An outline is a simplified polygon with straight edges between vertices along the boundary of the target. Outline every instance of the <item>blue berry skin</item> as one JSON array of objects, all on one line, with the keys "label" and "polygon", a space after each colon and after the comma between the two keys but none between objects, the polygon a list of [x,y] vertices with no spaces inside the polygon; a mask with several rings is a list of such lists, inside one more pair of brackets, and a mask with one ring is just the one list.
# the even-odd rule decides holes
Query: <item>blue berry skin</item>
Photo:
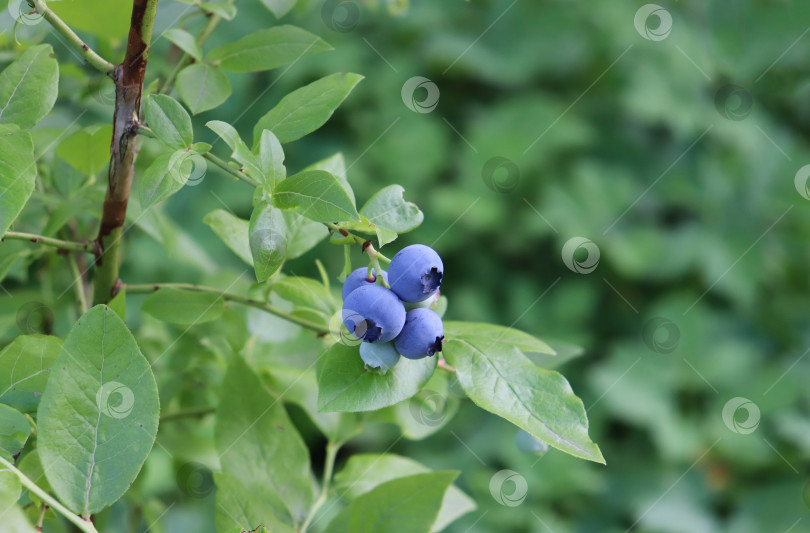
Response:
[{"label": "blue berry skin", "polygon": [[388,342],[367,343],[365,342],[360,345],[360,354],[363,361],[368,367],[377,368],[386,372],[395,366],[400,358],[400,354],[397,352],[392,343]]},{"label": "blue berry skin", "polygon": [[519,429],[515,437],[515,444],[518,450],[524,453],[536,455],[543,455],[550,449],[548,444],[538,439],[522,429]]},{"label": "blue berry skin", "polygon": [[433,355],[437,352],[441,351],[444,338],[443,325],[441,318],[432,310],[425,308],[418,308],[407,312],[405,323],[401,332],[394,341],[397,351],[403,356],[410,359],[419,359]]},{"label": "blue berry skin", "polygon": [[432,248],[419,244],[406,246],[396,254],[390,264],[388,274],[388,281],[393,291],[405,302],[420,302],[430,297],[441,285],[443,274],[443,264],[440,257]]},{"label": "blue berry skin", "polygon": [[[374,279],[370,280],[366,277],[368,272],[367,266],[355,270],[350,274],[347,277],[343,284],[342,291],[342,298],[345,300],[350,293],[361,286],[374,284],[376,281],[376,277]],[[383,270],[382,273],[382,277],[387,281],[387,272]],[[377,269],[372,269],[372,276],[376,276],[376,270]]]},{"label": "blue berry skin", "polygon": [[345,326],[355,337],[366,342],[387,342],[393,340],[401,331],[405,322],[406,312],[402,303],[392,291],[379,285],[369,284],[360,287],[351,292],[344,301],[342,315]]}]

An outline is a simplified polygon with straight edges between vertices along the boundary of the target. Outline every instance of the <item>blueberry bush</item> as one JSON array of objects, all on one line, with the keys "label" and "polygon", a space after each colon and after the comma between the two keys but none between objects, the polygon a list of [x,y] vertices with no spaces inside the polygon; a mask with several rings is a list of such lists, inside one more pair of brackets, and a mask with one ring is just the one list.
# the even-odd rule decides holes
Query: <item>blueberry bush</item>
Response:
[{"label": "blueberry bush", "polygon": [[[0,90],[0,276],[17,331],[0,351],[0,522],[4,531],[212,531],[231,533],[245,531],[438,532],[477,506],[457,485],[458,471],[380,450],[345,454],[347,442],[393,424],[403,437],[417,442],[443,430],[464,398],[516,426],[515,446],[527,454],[544,454],[550,446],[580,459],[604,463],[599,447],[589,437],[585,408],[565,378],[547,366],[558,350],[570,356],[576,349],[544,340],[504,324],[442,319],[454,298],[441,282],[476,266],[469,261],[441,261],[442,244],[399,246],[399,234],[417,235],[425,215],[400,186],[381,174],[356,197],[349,165],[339,150],[319,160],[304,159],[287,147],[321,128],[363,80],[363,74],[335,71],[346,67],[336,54],[329,73],[276,96],[273,106],[234,100],[233,86],[261,78],[268,92],[287,71],[294,72],[312,56],[334,53],[325,38],[284,20],[290,10],[313,11],[293,0],[265,0],[247,8],[266,22],[233,38],[218,31],[243,8],[234,1],[8,2],[11,23],[4,43]],[[169,212],[206,203],[194,189],[206,177],[222,180],[216,206],[195,221],[222,243],[212,256]],[[413,415],[428,391],[445,401],[442,417],[427,422]],[[352,5],[325,3],[320,14],[343,8],[345,17],[327,17],[338,34],[353,16]],[[409,102],[417,113],[430,104],[431,88],[414,77],[407,83],[427,90],[427,98]],[[141,262],[161,256],[163,266],[147,278]],[[302,256],[315,275],[301,275],[288,265]],[[179,503],[188,513],[180,527],[172,507]],[[151,241],[132,253],[131,242],[145,237]],[[348,134],[337,148],[351,148]],[[208,504],[185,506],[194,497]],[[221,267],[241,261],[239,270]]]}]

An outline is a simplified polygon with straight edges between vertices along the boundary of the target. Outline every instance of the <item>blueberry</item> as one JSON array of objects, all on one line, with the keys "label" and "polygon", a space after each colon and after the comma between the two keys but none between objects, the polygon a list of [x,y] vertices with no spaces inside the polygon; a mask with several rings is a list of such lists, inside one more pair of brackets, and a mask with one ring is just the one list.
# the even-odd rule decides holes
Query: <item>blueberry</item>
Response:
[{"label": "blueberry", "polygon": [[428,246],[418,244],[408,246],[399,251],[393,258],[389,267],[388,281],[393,291],[405,302],[418,302],[429,298],[441,285],[443,274],[443,264],[438,254]]},{"label": "blueberry", "polygon": [[357,338],[367,342],[387,342],[393,340],[401,331],[405,322],[406,314],[403,304],[393,292],[379,285],[368,284],[360,287],[351,292],[344,301],[342,315],[344,323],[349,331]]},{"label": "blueberry", "polygon": [[360,344],[360,354],[362,359],[367,366],[374,368],[378,368],[384,372],[386,372],[395,366],[400,359],[400,355],[396,350],[391,342],[364,343]]},{"label": "blueberry", "polygon": [[426,308],[418,308],[407,312],[405,323],[401,332],[394,341],[397,351],[405,357],[411,359],[420,359],[432,355],[441,350],[444,337],[442,319],[433,311]]},{"label": "blueberry", "polygon": [[[361,286],[373,284],[376,282],[376,269],[372,269],[372,279],[367,278],[368,269],[366,266],[355,270],[349,274],[343,284],[342,291],[342,296],[344,300],[353,291]],[[383,270],[382,273],[383,279],[388,280],[387,272]]]},{"label": "blueberry", "polygon": [[547,452],[549,448],[548,444],[538,439],[524,430],[523,429],[519,429],[515,437],[515,444],[518,450],[524,453],[538,455],[542,455]]}]

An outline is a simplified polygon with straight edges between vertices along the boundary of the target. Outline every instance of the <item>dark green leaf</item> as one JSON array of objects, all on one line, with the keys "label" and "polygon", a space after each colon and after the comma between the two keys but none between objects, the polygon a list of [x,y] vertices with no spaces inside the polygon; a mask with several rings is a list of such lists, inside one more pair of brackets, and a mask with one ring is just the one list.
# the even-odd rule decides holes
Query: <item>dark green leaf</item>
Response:
[{"label": "dark green leaf", "polygon": [[310,219],[320,222],[360,221],[360,217],[351,199],[344,189],[340,181],[328,172],[320,170],[302,172],[290,177],[278,184],[273,196],[274,205],[283,209],[293,209],[300,214]]},{"label": "dark green leaf", "polygon": [[203,222],[211,227],[212,229],[229,248],[248,265],[253,266],[253,260],[250,248],[249,235],[249,222],[241,219],[223,210],[219,209],[209,213],[203,218]]},{"label": "dark green leaf", "polygon": [[[217,531],[228,531],[232,528],[236,528],[239,533],[243,531],[253,531],[260,525],[270,528],[271,532],[288,533],[294,533],[294,529],[281,520],[275,513],[285,516],[286,512],[278,495],[273,493],[270,487],[259,484],[252,485],[250,490],[239,480],[224,473],[216,473],[214,477],[217,488],[216,499],[217,506],[216,515],[216,523]],[[281,505],[281,509],[276,508]]]},{"label": "dark green leaf", "polygon": [[145,103],[145,120],[158,139],[171,148],[180,149],[186,149],[193,141],[193,132],[191,118],[179,102],[167,95],[154,94],[149,95]]},{"label": "dark green leaf", "polygon": [[179,95],[194,115],[217,107],[226,101],[231,93],[231,86],[227,77],[220,69],[204,63],[195,63],[181,70],[176,79],[176,87]]},{"label": "dark green leaf", "polygon": [[351,199],[353,205],[355,205],[355,198],[353,190],[346,177],[346,164],[342,153],[339,152],[331,156],[306,167],[304,170],[324,170],[334,175],[339,181]]},{"label": "dark green leaf", "polygon": [[287,231],[286,224],[282,211],[268,204],[259,204],[254,210],[249,224],[250,242],[250,247],[253,259],[254,267],[258,281],[263,282],[278,271],[284,261],[287,247]]},{"label": "dark green leaf", "polygon": [[24,129],[30,129],[49,113],[57,98],[59,72],[58,65],[50,45],[39,45],[28,48],[23,54],[0,73],[0,123],[13,123]]},{"label": "dark green leaf", "polygon": [[87,517],[118,500],[134,481],[153,445],[157,431],[159,408],[157,388],[149,363],[143,356],[132,335],[117,314],[106,306],[99,305],[84,314],[69,332],[50,377],[38,411],[38,449],[49,483],[58,497],[68,508]]},{"label": "dark green leaf", "polygon": [[328,229],[323,224],[304,217],[295,212],[285,211],[283,214],[285,219],[288,231],[287,240],[288,244],[287,249],[287,255],[288,259],[294,259],[301,256],[312,248],[329,235]]},{"label": "dark green leaf", "polygon": [[254,128],[254,139],[258,140],[262,131],[266,129],[272,130],[282,144],[296,140],[321,127],[332,115],[337,108],[341,104],[363,76],[351,73],[337,73],[318,80],[287,95],[272,109],[259,119]]},{"label": "dark green leaf", "polygon": [[221,295],[215,293],[186,290],[169,287],[163,287],[147,297],[142,306],[143,311],[164,322],[181,325],[195,325],[219,319],[225,310],[225,301]]},{"label": "dark green leaf", "polygon": [[29,422],[23,414],[8,405],[0,404],[0,451],[6,452],[9,456],[15,456],[20,453],[28,439],[31,429]]},{"label": "dark green leaf", "polygon": [[0,167],[0,221],[0,236],[4,235],[23,208],[34,189],[36,177],[36,168],[33,153],[33,145],[29,132],[21,131],[14,125],[0,125],[0,159],[3,163]]},{"label": "dark green leaf", "polygon": [[57,337],[42,335],[24,335],[15,338],[13,342],[0,351],[0,402],[11,406],[25,413],[35,412],[39,403],[41,395],[44,391],[51,369],[59,354],[63,341]]},{"label": "dark green leaf", "polygon": [[235,42],[222,45],[211,51],[205,58],[209,61],[217,62],[223,69],[235,72],[253,72],[273,69],[295,61],[307,55],[333,49],[328,44],[317,36],[297,27],[289,25],[283,25],[260,30],[246,36]]}]

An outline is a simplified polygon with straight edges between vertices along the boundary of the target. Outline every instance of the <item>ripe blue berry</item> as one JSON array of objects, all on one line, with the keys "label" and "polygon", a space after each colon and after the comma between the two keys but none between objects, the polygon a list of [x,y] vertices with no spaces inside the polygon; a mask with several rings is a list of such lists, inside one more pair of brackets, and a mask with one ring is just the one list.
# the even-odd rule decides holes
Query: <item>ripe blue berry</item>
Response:
[{"label": "ripe blue berry", "polygon": [[538,455],[542,455],[547,452],[549,448],[548,444],[538,439],[524,430],[523,429],[519,429],[515,437],[515,443],[518,450],[524,453]]},{"label": "ripe blue berry", "polygon": [[400,332],[405,322],[406,314],[403,304],[393,292],[379,285],[368,284],[360,287],[351,292],[344,301],[342,315],[345,326],[355,337],[366,342],[387,342],[393,340]]},{"label": "ripe blue berry", "polygon": [[[361,286],[373,284],[376,282],[376,269],[372,269],[372,279],[367,278],[368,270],[366,266],[355,270],[349,274],[343,284],[342,291],[342,296],[344,300],[353,291]],[[387,281],[387,272],[383,270],[381,273],[383,278]]]},{"label": "ripe blue berry", "polygon": [[443,274],[443,264],[440,257],[432,248],[419,244],[406,246],[394,256],[389,267],[389,282],[392,290],[405,302],[418,302],[429,298],[441,285]]},{"label": "ripe blue berry", "polygon": [[419,359],[433,355],[441,350],[444,337],[442,319],[433,311],[426,308],[418,308],[407,312],[405,323],[401,332],[394,341],[397,351],[405,357],[411,359]]},{"label": "ripe blue berry", "polygon": [[374,368],[378,368],[384,372],[386,372],[396,365],[400,358],[400,354],[397,352],[392,343],[388,342],[366,343],[365,342],[360,345],[360,354],[362,359],[367,366]]}]

